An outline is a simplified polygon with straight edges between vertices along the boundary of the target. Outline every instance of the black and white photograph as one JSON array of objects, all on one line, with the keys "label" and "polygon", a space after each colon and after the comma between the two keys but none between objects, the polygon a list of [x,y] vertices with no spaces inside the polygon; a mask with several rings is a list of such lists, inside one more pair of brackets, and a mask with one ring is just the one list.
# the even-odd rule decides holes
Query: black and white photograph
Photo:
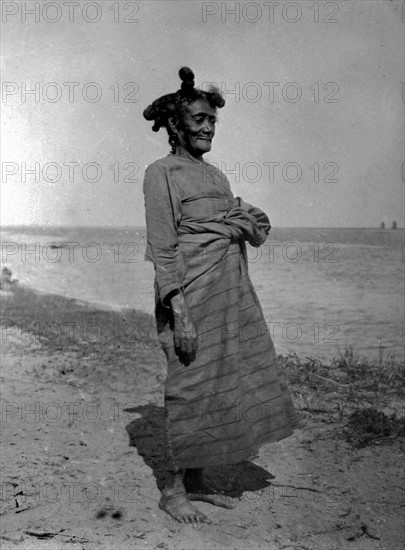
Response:
[{"label": "black and white photograph", "polygon": [[1,450],[0,547],[5,550],[400,550],[405,547],[405,345],[405,116],[405,2],[401,0],[237,0],[1,0],[1,279]]}]

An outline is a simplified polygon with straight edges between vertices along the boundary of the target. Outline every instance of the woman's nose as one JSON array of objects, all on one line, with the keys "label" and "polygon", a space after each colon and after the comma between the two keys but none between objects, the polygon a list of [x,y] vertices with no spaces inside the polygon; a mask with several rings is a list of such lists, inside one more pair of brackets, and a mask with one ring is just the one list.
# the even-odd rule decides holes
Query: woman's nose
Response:
[{"label": "woman's nose", "polygon": [[215,127],[214,124],[207,120],[208,121],[205,121],[203,130],[207,133],[212,133],[215,131]]}]

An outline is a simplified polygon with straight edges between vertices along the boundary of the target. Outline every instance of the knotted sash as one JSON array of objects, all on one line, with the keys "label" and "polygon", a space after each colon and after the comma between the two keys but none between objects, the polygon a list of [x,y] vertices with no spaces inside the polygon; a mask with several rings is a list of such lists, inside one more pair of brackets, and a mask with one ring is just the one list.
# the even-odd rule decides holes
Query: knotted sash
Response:
[{"label": "knotted sash", "polygon": [[263,211],[243,201],[240,197],[236,197],[232,208],[224,212],[210,214],[201,217],[188,220],[181,220],[178,229],[178,235],[205,233],[215,233],[231,240],[236,240],[241,239],[246,240],[254,247],[259,247],[264,243],[269,233],[271,227],[269,219]]}]

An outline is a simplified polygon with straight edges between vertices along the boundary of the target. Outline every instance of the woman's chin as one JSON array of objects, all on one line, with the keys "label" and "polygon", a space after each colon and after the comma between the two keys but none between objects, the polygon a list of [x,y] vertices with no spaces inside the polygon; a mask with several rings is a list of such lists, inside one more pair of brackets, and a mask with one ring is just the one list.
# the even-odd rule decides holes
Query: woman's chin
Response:
[{"label": "woman's chin", "polygon": [[207,141],[203,142],[202,141],[199,145],[198,151],[200,155],[202,155],[211,151],[211,142]]}]

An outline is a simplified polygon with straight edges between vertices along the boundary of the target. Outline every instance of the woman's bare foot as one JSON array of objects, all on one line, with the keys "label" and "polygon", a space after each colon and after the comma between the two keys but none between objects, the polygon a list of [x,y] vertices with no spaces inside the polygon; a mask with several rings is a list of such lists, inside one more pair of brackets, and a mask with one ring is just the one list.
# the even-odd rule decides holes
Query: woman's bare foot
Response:
[{"label": "woman's bare foot", "polygon": [[159,502],[159,507],[166,512],[177,521],[181,523],[190,523],[198,526],[201,523],[211,523],[208,517],[197,509],[192,506],[186,493],[175,494],[173,495],[169,494],[165,491],[163,491],[161,498]]},{"label": "woman's bare foot", "polygon": [[177,521],[183,523],[190,523],[194,525],[198,525],[201,523],[212,523],[207,516],[195,508],[190,502],[183,483],[183,472],[176,473],[169,471],[166,474],[165,488],[163,489],[161,498],[159,502],[159,507],[166,512]]},{"label": "woman's bare foot", "polygon": [[190,501],[203,501],[221,507],[229,509],[235,508],[236,504],[236,500],[226,495],[215,490],[204,482],[203,475],[203,471],[202,467],[197,469],[187,469],[184,476],[184,484],[189,502]]}]

